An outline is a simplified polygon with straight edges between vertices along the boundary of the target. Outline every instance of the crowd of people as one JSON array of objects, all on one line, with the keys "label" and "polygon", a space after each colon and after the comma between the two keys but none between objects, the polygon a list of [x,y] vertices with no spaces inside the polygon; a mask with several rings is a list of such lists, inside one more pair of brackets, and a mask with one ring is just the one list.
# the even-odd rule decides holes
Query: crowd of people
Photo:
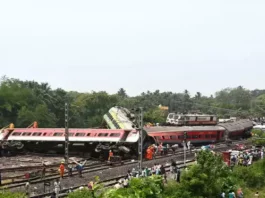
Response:
[{"label": "crowd of people", "polygon": [[260,149],[252,149],[244,151],[238,151],[237,153],[233,153],[231,156],[231,166],[239,165],[244,166],[248,166],[252,164],[254,160],[263,159],[264,157],[264,148]]},{"label": "crowd of people", "polygon": [[171,172],[167,173],[165,166],[160,164],[155,164],[151,167],[150,168],[146,167],[140,171],[139,171],[134,168],[132,170],[128,170],[126,177],[119,180],[117,184],[114,186],[116,189],[129,187],[128,186],[129,184],[129,180],[130,180],[133,178],[147,177],[149,176],[156,175],[160,175],[163,177],[164,183],[167,183],[167,178],[169,173],[170,174],[172,178],[178,182],[180,182],[181,170],[179,166],[177,166],[177,164],[172,158],[170,166],[170,171]]},{"label": "crowd of people", "polygon": [[[148,161],[149,160],[155,159],[155,156],[158,155],[167,155],[170,150],[171,150],[174,155],[176,151],[179,147],[179,145],[178,144],[170,145],[169,144],[163,145],[163,143],[161,143],[157,145],[153,144],[148,147],[145,152],[145,157]],[[187,150],[191,151],[192,146],[189,140],[187,143],[183,142],[182,144]]]}]

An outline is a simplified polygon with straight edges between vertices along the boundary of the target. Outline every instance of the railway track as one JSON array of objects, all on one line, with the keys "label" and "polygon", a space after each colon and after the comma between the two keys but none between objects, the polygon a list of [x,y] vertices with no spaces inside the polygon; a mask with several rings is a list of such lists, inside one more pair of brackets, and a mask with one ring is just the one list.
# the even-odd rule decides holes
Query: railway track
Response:
[{"label": "railway track", "polygon": [[[115,164],[112,166],[105,162],[103,164],[99,162],[98,163],[85,166],[82,173],[84,174],[87,173],[95,172],[105,170],[116,166]],[[58,171],[56,168],[55,173],[48,174],[45,175],[45,179],[40,179],[39,177],[33,178],[30,179],[31,184],[39,183],[42,182],[46,182],[60,178],[59,177]],[[15,188],[20,186],[24,186],[29,179],[22,179],[20,180],[14,181],[10,183],[4,184],[3,183],[2,187],[10,189]],[[183,154],[183,152],[177,152],[174,154],[170,154],[163,156],[156,156],[158,157],[155,159],[153,160],[165,158],[171,156],[177,156]],[[125,160],[123,162],[122,160],[122,165],[126,165],[135,164],[137,163],[137,161]],[[68,175],[68,173],[66,169],[64,178],[70,177]],[[74,176],[78,175],[77,171],[72,174]],[[7,178],[10,179],[15,179],[18,177],[16,176],[14,177]],[[59,167],[59,166],[60,165],[56,166]]]},{"label": "railway track", "polygon": [[[84,173],[94,171],[104,170],[105,169],[111,167],[107,163],[97,162],[96,163],[87,165],[84,168],[83,174]],[[23,184],[29,180],[27,179],[18,179],[22,177],[24,177],[24,174],[19,176],[10,177],[2,178],[4,179],[8,179],[13,180],[17,179],[17,181],[15,181],[5,184],[2,185],[8,187],[6,188],[11,188],[19,186],[21,182]],[[12,171],[16,170],[25,171],[32,168],[36,169],[41,168],[42,168],[42,166],[32,167],[34,166],[30,167],[27,167],[11,168],[4,171]],[[165,158],[176,155],[176,157],[181,154],[183,154],[183,150],[181,149],[179,150],[173,154],[172,153],[167,155],[161,156],[157,156],[155,160],[163,158]],[[47,175],[46,173],[46,181],[47,180],[51,178],[52,179],[54,179],[59,176],[58,175],[57,168],[55,169],[57,170],[50,170],[51,173]],[[31,182],[42,182],[45,180],[41,180],[37,177],[33,178],[30,178]],[[135,163],[137,163],[130,160],[126,160],[122,163],[126,165]],[[216,149],[225,147],[226,146],[221,144],[220,146],[217,145]],[[59,164],[55,164],[57,165],[51,165],[46,167],[60,167],[59,166]],[[245,142],[243,141],[238,141],[234,143]],[[67,177],[67,170],[65,176]],[[75,175],[77,175],[77,173],[72,174]],[[48,172],[50,171],[45,172],[47,173]],[[12,185],[15,184],[17,185]]]},{"label": "railway track", "polygon": [[[97,175],[101,175],[102,177],[109,171],[113,173],[115,168],[117,169],[116,176],[123,168],[123,173],[125,168],[127,170],[126,171],[132,167],[135,167],[137,161],[124,161],[124,162],[123,166],[113,167],[110,166],[106,164],[100,164],[88,166],[85,167],[83,171],[83,175],[90,175],[90,179],[93,174],[95,177],[95,173],[97,173]],[[181,158],[183,155],[183,151],[179,150],[177,153],[164,156],[158,156],[156,159],[147,161],[145,163],[153,165],[153,163],[157,163],[164,162],[171,159]],[[44,179],[42,180],[39,179],[31,180],[31,185],[39,186],[38,187],[38,189],[42,188],[43,184],[46,183],[53,181],[59,178],[58,172],[53,174],[49,175]],[[16,191],[23,191],[22,187],[24,187],[26,182],[29,180],[22,180],[15,183],[7,185],[4,185],[4,189],[5,188]],[[221,144],[217,144],[215,150],[224,150],[228,148],[227,145]],[[61,181],[65,182],[77,179],[77,177],[73,177],[69,178],[68,177],[66,172],[66,177]],[[189,158],[188,157],[193,158],[194,156],[194,152],[190,152],[192,153],[187,153],[187,160]],[[236,144],[241,143],[245,143],[245,141],[236,141],[229,147],[232,147]],[[84,182],[81,182],[87,179],[85,178],[80,178],[78,182],[77,183]],[[107,181],[110,181],[114,179],[113,178],[117,179],[114,177],[107,179]],[[73,173],[73,176],[77,175],[77,173]],[[41,194],[40,190],[37,194]],[[40,195],[40,198],[44,196]]]},{"label": "railway track", "polygon": [[[104,189],[105,188],[113,186],[118,183],[118,179],[119,180],[126,177],[126,173],[107,179],[101,180],[100,183],[104,185]],[[66,197],[69,192],[70,188],[72,191],[77,189],[81,186],[87,186],[87,183],[83,183],[81,184],[72,186],[69,188],[62,189],[61,193],[59,197]],[[235,144],[241,143],[245,143],[245,141],[238,141],[229,147],[222,145],[213,150],[216,150],[214,151],[224,150],[228,148],[235,146]],[[51,195],[51,192],[47,193],[45,193],[37,195],[31,196],[31,198],[43,198],[48,196]],[[195,160],[193,159],[194,158],[189,156],[190,159],[186,161],[186,166],[188,166],[192,164]],[[177,164],[180,168],[184,168],[184,163],[182,162],[177,163]],[[170,170],[170,165],[165,165],[166,172],[169,172]],[[180,156],[176,156],[174,157],[178,157]],[[163,158],[158,158],[161,159]],[[152,161],[147,161],[150,162]],[[169,157],[168,155],[167,157]]]},{"label": "railway track", "polygon": [[[103,180],[98,183],[105,185],[104,186],[104,188],[112,187],[113,186],[119,182],[117,181],[124,178],[128,175],[121,175],[114,178]],[[77,185],[67,189],[63,189],[60,194],[59,197],[67,197],[68,194],[70,189],[73,191],[76,190],[82,186],[86,186],[86,184],[82,184],[84,185]],[[44,198],[51,195],[50,191],[49,193],[45,193],[40,195],[34,195],[29,198]],[[195,162],[195,160],[187,160],[186,162],[186,166],[188,166],[192,165],[193,162]],[[185,168],[185,167],[182,161],[181,163],[177,163],[177,164],[181,169]],[[167,173],[170,172],[170,165],[165,165],[167,166],[164,166]]]}]

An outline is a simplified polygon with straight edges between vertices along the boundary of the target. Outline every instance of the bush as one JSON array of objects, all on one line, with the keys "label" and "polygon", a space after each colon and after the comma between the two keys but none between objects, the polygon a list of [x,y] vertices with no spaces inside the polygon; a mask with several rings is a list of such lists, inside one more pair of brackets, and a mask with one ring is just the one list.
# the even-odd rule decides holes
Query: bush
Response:
[{"label": "bush", "polygon": [[129,187],[116,190],[110,190],[110,191],[106,193],[104,197],[109,198],[156,198],[160,198],[163,190],[163,180],[161,176],[150,176],[152,177],[138,178],[133,178],[129,183]]},{"label": "bush", "polygon": [[233,171],[234,176],[238,178],[240,181],[246,185],[246,187],[253,188],[260,188],[264,186],[265,186],[265,179],[264,181],[265,175],[265,160],[261,160],[259,161],[252,164],[254,165],[247,167],[238,166],[234,168],[234,173]]},{"label": "bush", "polygon": [[81,189],[83,190],[78,190],[73,192],[68,195],[68,198],[94,198],[94,196],[91,191],[92,190],[85,189]]},{"label": "bush", "polygon": [[163,192],[163,196],[161,197],[166,198],[177,198],[175,197],[182,198],[189,198],[191,197],[191,193],[187,191],[183,191],[183,188],[180,187],[180,184],[173,180],[172,181],[171,179],[165,187]]},{"label": "bush", "polygon": [[15,193],[7,191],[4,191],[0,192],[0,198],[26,198],[27,196],[23,193]]}]

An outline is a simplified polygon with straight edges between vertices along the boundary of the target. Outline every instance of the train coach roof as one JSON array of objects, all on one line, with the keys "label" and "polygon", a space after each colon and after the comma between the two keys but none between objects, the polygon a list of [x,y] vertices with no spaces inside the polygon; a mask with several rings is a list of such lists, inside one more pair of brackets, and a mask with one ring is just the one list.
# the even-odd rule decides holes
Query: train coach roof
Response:
[{"label": "train coach roof", "polygon": [[241,120],[239,121],[238,121],[230,123],[221,123],[217,125],[224,127],[227,131],[231,132],[229,131],[236,131],[243,130],[247,128],[251,128],[253,125],[251,121],[247,120]]},{"label": "train coach roof", "polygon": [[238,123],[236,122],[232,122],[234,123],[221,123],[217,125],[224,127],[228,132],[236,131],[239,131],[244,130],[244,127]]},{"label": "train coach roof", "polygon": [[242,120],[238,121],[244,128],[249,128],[253,127],[253,122],[247,119]]},{"label": "train coach roof", "polygon": [[[103,132],[117,132],[132,131],[132,129],[127,129],[129,130],[123,129],[103,129],[85,128],[69,128],[69,132],[90,132],[94,133]],[[65,132],[65,129],[63,128],[16,128],[12,131],[15,132]]]},{"label": "train coach roof", "polygon": [[187,127],[189,126],[175,127],[171,127],[167,126],[163,127],[159,126],[160,127],[155,127],[145,128],[145,131],[148,133],[171,132],[179,132],[188,131],[186,132],[195,131],[215,131],[219,130],[220,131],[224,130],[224,128],[219,126],[195,126]]}]

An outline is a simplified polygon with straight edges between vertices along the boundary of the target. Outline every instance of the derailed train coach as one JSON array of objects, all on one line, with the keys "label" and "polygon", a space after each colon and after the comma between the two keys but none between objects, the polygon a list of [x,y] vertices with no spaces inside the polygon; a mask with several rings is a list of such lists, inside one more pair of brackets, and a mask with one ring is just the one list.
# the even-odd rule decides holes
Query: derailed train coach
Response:
[{"label": "derailed train coach", "polygon": [[[139,134],[136,130],[132,129],[127,130],[123,129],[69,129],[69,147],[70,151],[76,152],[75,151],[100,155],[100,153],[104,153],[106,151],[113,150],[113,152],[120,153],[128,154],[136,152],[134,146],[139,138]],[[56,152],[64,152],[65,138],[65,129],[61,128],[17,128],[13,129],[7,129],[3,130],[0,134],[1,140],[1,148],[5,150],[12,150],[12,151],[25,149],[26,150],[41,152],[53,151]]]},{"label": "derailed train coach", "polygon": [[[70,151],[74,151],[88,153],[98,156],[106,153],[110,150],[120,155],[126,155],[128,156],[137,155],[138,142],[139,138],[139,132],[135,129],[134,129],[135,117],[130,111],[122,107],[113,107],[104,115],[104,119],[106,122],[109,129],[91,129],[87,128],[83,129],[69,129],[69,147]],[[154,143],[181,144],[184,139],[184,133],[188,136],[185,138],[193,144],[202,144],[213,143],[227,140],[228,139],[238,139],[246,137],[250,135],[250,131],[253,126],[252,122],[248,120],[241,120],[236,122],[220,124],[213,126],[167,126],[163,127],[159,126],[151,127],[145,127],[143,135],[143,149]],[[32,128],[8,128],[0,131],[0,149],[5,150],[21,150],[25,149],[40,152],[54,151],[57,152],[64,152],[65,139],[65,129],[61,128],[40,128],[34,127]]]},{"label": "derailed train coach", "polygon": [[[143,148],[145,148],[151,144],[158,143],[170,144],[170,145],[183,143],[184,137],[184,132],[187,135],[186,140],[191,142],[193,145],[213,143],[225,141],[228,139],[238,139],[248,137],[253,126],[251,121],[246,120],[242,120],[231,123],[220,124],[215,126],[193,126],[171,127],[162,127],[158,126],[154,127],[148,127],[144,128],[144,143]],[[139,132],[134,129],[69,129],[69,145],[70,151],[75,151],[100,155],[109,151],[110,150],[121,155],[136,155],[137,151],[137,143],[139,139]],[[47,152],[49,149],[57,152],[64,152],[65,136],[65,129],[53,128],[16,128],[14,129],[5,129],[0,133],[1,141],[1,148],[7,150],[21,150],[23,149],[42,152]]]},{"label": "derailed train coach", "polygon": [[186,132],[186,140],[191,142],[194,145],[199,144],[203,144],[220,142],[229,140],[245,138],[250,137],[250,132],[253,127],[253,123],[249,120],[240,120],[233,122],[229,123],[219,124],[215,126],[193,126],[171,127],[154,127],[146,128],[148,135],[154,138],[157,143],[174,144],[181,144],[184,140],[184,135]]}]

